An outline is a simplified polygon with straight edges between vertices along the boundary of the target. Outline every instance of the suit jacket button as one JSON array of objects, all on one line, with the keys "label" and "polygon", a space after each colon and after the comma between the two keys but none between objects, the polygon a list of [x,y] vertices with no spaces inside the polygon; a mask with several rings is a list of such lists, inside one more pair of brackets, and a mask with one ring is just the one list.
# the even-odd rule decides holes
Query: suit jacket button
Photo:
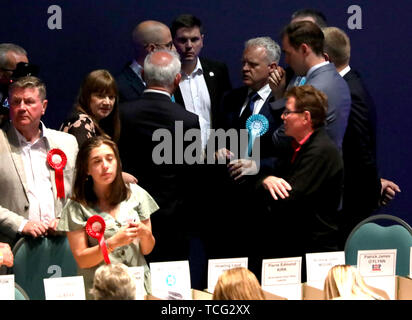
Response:
[{"label": "suit jacket button", "polygon": [[25,211],[29,209],[29,205],[25,205],[24,208]]}]

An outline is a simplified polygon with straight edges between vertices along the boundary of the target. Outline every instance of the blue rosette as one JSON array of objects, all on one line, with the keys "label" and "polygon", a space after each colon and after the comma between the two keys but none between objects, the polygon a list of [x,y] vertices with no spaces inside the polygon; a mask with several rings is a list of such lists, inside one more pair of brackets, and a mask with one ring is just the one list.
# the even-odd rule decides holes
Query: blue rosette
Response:
[{"label": "blue rosette", "polygon": [[248,137],[249,135],[248,144],[247,157],[250,157],[252,152],[253,145],[256,138],[261,136],[266,133],[269,127],[269,122],[267,118],[263,115],[261,114],[254,114],[249,117],[246,122],[246,128],[248,131]]}]

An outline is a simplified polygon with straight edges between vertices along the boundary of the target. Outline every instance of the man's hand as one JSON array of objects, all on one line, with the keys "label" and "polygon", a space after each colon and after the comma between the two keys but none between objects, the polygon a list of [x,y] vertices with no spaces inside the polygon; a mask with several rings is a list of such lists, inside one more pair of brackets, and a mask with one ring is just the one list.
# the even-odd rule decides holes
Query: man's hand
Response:
[{"label": "man's hand", "polygon": [[278,200],[278,196],[279,197],[283,199],[289,197],[289,195],[288,191],[291,191],[292,189],[288,182],[281,178],[273,176],[269,176],[263,180],[262,183],[263,187],[267,190],[269,190],[272,196],[275,200]]},{"label": "man's hand", "polygon": [[269,78],[269,85],[272,91],[272,93],[276,100],[282,98],[284,94],[286,86],[286,74],[285,70],[281,67],[277,66],[276,70],[270,73]]},{"label": "man's hand", "polygon": [[132,175],[126,172],[122,172],[122,176],[124,183],[128,184],[132,183],[136,184],[138,183],[138,179]]},{"label": "man's hand", "polygon": [[22,234],[27,235],[29,235],[35,238],[46,234],[49,226],[44,223],[39,221],[28,221],[24,227],[22,231]]},{"label": "man's hand", "polygon": [[401,192],[399,186],[392,181],[382,178],[381,179],[381,192],[380,205],[383,206],[387,205],[389,202],[393,200],[396,194],[396,192]]},{"label": "man's hand", "polygon": [[222,148],[215,152],[215,159],[219,162],[217,163],[225,164],[227,160],[231,160],[230,159],[235,156],[234,155],[231,151],[225,148]]},{"label": "man's hand", "polygon": [[14,259],[12,251],[10,246],[6,243],[0,243],[0,266],[3,265],[7,266],[8,267],[12,267],[14,262]]},{"label": "man's hand", "polygon": [[238,159],[230,162],[228,165],[229,174],[235,181],[246,175],[254,175],[258,173],[256,162],[252,160],[246,159]]}]

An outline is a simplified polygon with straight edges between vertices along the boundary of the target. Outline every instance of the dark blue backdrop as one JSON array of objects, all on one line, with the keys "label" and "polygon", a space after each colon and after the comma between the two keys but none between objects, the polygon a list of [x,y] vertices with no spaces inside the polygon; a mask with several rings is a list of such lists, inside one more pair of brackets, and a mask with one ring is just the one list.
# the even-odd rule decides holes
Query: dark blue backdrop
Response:
[{"label": "dark blue backdrop", "polygon": [[[409,191],[412,187],[410,179],[411,137],[409,131],[412,112],[410,94],[411,46],[410,39],[412,24],[410,14],[412,3],[405,1],[355,1],[351,0],[331,1],[274,0],[270,1],[258,0],[248,1],[151,0],[77,0],[63,1],[2,0],[0,4],[0,42],[11,42],[19,44],[28,51],[30,61],[41,66],[40,76],[44,79],[48,88],[49,107],[44,118],[46,125],[57,129],[70,110],[81,81],[85,74],[97,68],[105,68],[116,74],[132,56],[130,37],[133,27],[142,20],[153,19],[169,24],[176,15],[183,13],[193,13],[203,20],[206,30],[204,56],[224,61],[228,64],[234,86],[240,85],[240,58],[244,41],[251,37],[267,35],[279,41],[278,35],[283,25],[288,22],[290,14],[297,9],[305,7],[317,8],[325,13],[328,18],[329,25],[343,28],[350,36],[352,43],[352,58],[351,65],[361,72],[377,104],[377,118],[378,158],[381,175],[397,182],[403,190],[392,203],[380,212],[398,215],[412,225],[411,201]],[[349,30],[347,25],[349,5],[358,4],[362,10],[362,30]],[[49,30],[47,22],[50,16],[47,9],[52,5],[59,5],[62,10],[62,30]]]}]

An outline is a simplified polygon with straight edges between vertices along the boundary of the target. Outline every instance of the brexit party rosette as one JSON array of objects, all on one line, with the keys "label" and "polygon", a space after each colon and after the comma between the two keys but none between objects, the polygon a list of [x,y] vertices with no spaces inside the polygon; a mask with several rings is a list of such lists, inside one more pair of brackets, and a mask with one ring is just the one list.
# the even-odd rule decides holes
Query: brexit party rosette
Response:
[{"label": "brexit party rosette", "polygon": [[247,158],[251,156],[252,152],[253,145],[256,138],[261,136],[266,133],[269,127],[269,123],[267,119],[264,115],[260,114],[254,114],[249,117],[246,122],[246,128],[248,131],[248,147],[246,157]]},{"label": "brexit party rosette", "polygon": [[111,264],[108,254],[106,243],[104,236],[105,227],[105,222],[103,218],[98,215],[94,215],[87,220],[86,229],[87,234],[93,238],[98,239],[99,245],[103,255],[106,264]]},{"label": "brexit party rosette", "polygon": [[55,180],[57,192],[57,198],[65,198],[63,170],[67,162],[67,158],[65,154],[62,150],[56,148],[50,150],[47,155],[47,159],[48,163],[55,171]]}]

